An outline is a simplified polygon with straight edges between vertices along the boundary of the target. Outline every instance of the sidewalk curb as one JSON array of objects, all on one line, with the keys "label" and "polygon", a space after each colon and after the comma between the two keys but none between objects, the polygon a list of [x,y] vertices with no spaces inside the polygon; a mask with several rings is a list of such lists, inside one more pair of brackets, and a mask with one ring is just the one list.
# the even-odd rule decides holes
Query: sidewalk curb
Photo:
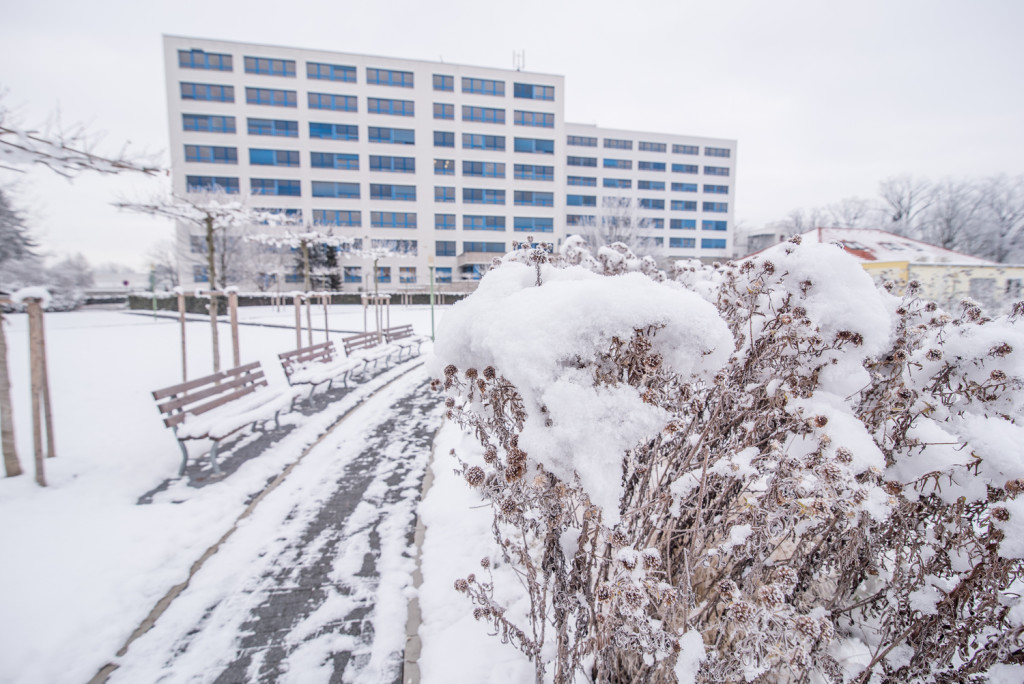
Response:
[{"label": "sidewalk curb", "polygon": [[[422,550],[426,529],[419,514],[417,514],[414,541],[416,550],[415,565],[412,576],[415,591],[408,604],[406,631],[406,643],[404,655],[402,684],[420,684],[421,675],[418,663],[422,646],[418,631],[422,621],[422,615],[419,602],[419,591],[423,583],[422,570]],[[431,454],[425,469],[420,495],[420,503],[424,500],[432,485],[434,478],[432,468],[436,451],[436,442],[437,432],[435,432]]]}]

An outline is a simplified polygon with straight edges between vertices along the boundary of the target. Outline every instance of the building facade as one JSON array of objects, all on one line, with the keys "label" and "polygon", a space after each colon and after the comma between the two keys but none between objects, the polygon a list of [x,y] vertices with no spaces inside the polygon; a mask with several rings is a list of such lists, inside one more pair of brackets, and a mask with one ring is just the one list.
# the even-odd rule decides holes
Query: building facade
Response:
[{"label": "building facade", "polygon": [[[244,197],[251,206],[275,211],[315,231],[352,239],[354,256],[374,246],[390,252],[378,260],[377,281],[383,290],[424,288],[432,264],[438,284],[478,279],[492,260],[528,238],[559,244],[567,235],[628,216],[653,254],[665,257],[727,258],[731,249],[735,187],[736,141],[616,130],[564,122],[564,76],[165,35],[164,44],[173,190],[176,195],[215,187]],[[191,256],[182,264],[182,284],[205,282],[204,242],[184,223],[178,229],[179,252]],[[337,264],[343,290],[365,290],[373,280],[372,261],[343,253]],[[298,282],[294,258],[284,257],[280,280]]]}]

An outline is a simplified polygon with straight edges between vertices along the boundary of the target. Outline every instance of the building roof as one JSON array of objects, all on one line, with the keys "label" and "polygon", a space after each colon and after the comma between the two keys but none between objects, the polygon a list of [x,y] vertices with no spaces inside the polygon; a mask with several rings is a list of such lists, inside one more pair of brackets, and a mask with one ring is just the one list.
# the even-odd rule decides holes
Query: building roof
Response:
[{"label": "building roof", "polygon": [[[863,262],[899,262],[922,263],[941,263],[963,265],[995,265],[995,262],[947,249],[878,229],[842,228],[816,228],[802,234],[801,238],[805,241],[828,243],[839,242],[845,251]],[[764,252],[777,248],[778,244],[761,251]]]}]

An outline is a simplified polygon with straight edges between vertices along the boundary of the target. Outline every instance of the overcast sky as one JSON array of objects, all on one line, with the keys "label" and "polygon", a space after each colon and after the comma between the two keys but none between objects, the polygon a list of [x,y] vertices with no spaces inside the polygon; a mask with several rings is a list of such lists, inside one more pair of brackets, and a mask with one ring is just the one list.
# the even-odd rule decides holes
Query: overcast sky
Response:
[{"label": "overcast sky", "polygon": [[[1024,173],[1024,53],[1022,0],[875,0],[843,1],[727,0],[632,2],[533,0],[500,3],[462,0],[393,1],[233,0],[5,0],[0,7],[0,84],[6,91],[2,102],[28,124],[41,124],[58,109],[64,122],[82,122],[105,137],[99,149],[114,154],[129,140],[133,150],[164,154],[168,142],[160,35],[170,34],[512,68],[513,50],[526,52],[526,70],[565,75],[567,120],[610,127],[738,139],[736,219],[754,228],[782,217],[792,209],[826,204],[850,196],[874,197],[880,179],[905,173],[933,178]],[[108,204],[120,195],[141,198],[159,189],[161,181],[83,176],[72,184],[43,171],[22,174],[0,171],[0,185],[16,182],[15,201],[27,211],[39,241],[54,256],[81,251],[93,264],[115,261],[143,268],[151,245],[172,235],[169,223],[113,210]]]}]

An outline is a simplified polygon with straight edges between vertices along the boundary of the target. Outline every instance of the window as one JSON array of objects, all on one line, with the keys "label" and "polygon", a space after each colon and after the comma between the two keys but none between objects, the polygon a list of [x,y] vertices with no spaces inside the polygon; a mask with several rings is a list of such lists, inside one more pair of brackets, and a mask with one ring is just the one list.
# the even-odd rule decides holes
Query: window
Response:
[{"label": "window", "polygon": [[[604,196],[601,203],[602,207],[611,208],[628,208],[631,204],[631,199],[628,197]],[[614,217],[605,217],[606,220],[610,219],[617,222],[619,220]]]},{"label": "window", "polygon": [[671,209],[675,211],[697,211],[697,202],[695,201],[671,200]]},{"label": "window", "polygon": [[603,141],[604,148],[611,149],[624,149],[629,150],[633,149],[633,144],[631,140],[615,139],[605,138]]},{"label": "window", "polygon": [[455,161],[450,159],[434,159],[434,175],[454,175],[455,171]]},{"label": "window", "polygon": [[596,187],[597,183],[596,177],[567,176],[567,184],[571,186],[577,186]]},{"label": "window", "polygon": [[505,150],[505,136],[500,136],[476,134],[462,133],[462,148],[467,149]]},{"label": "window", "polygon": [[400,201],[416,201],[416,187],[411,185],[371,184],[370,185],[370,195],[371,199],[395,200]]},{"label": "window", "polygon": [[229,177],[186,176],[186,186],[188,192],[217,191],[223,192],[229,194],[236,194],[240,192],[239,178]]},{"label": "window", "polygon": [[287,107],[297,107],[297,91],[246,87],[246,100],[247,104],[263,105]]},{"label": "window", "polygon": [[566,198],[566,202],[568,206],[585,206],[596,207],[596,196],[569,194]]},{"label": "window", "polygon": [[730,174],[730,169],[727,167],[705,166],[704,171],[705,175],[711,175],[728,177]]},{"label": "window", "polygon": [[463,251],[473,253],[505,253],[505,242],[473,242],[467,241],[463,243]]},{"label": "window", "polygon": [[434,131],[434,147],[455,147],[455,136],[454,132]]},{"label": "window", "polygon": [[628,189],[632,187],[632,181],[629,179],[605,178],[602,181],[602,186],[608,188],[624,188]]},{"label": "window", "polygon": [[554,154],[554,140],[522,138],[516,137],[514,141],[514,148],[516,152],[521,152],[543,154]]},{"label": "window", "polygon": [[195,254],[207,254],[207,245],[205,236],[199,235],[189,235],[190,249],[190,253]]},{"label": "window", "polygon": [[553,128],[554,126],[554,113],[549,113],[515,110],[514,113],[514,125]]},{"label": "window", "polygon": [[221,133],[236,133],[236,121],[234,116],[223,116],[183,114],[183,130],[188,131],[210,132]]},{"label": "window", "polygon": [[[453,230],[456,228],[455,223],[455,214],[435,214],[435,230]],[[454,243],[453,248],[454,250]]]},{"label": "window", "polygon": [[180,85],[181,99],[186,100],[228,102],[234,102],[234,88],[230,86],[208,84],[190,83],[182,82]]},{"label": "window", "polygon": [[374,142],[398,144],[415,144],[415,131],[411,129],[407,129],[376,127],[368,127],[368,138],[370,142]]},{"label": "window", "polygon": [[674,218],[670,220],[670,229],[695,230],[696,228],[696,219],[680,219]]},{"label": "window", "polygon": [[591,215],[584,215],[568,214],[566,217],[566,225],[571,226],[594,225],[594,221],[595,217]]},{"label": "window", "polygon": [[515,178],[520,179],[549,181],[553,181],[553,166],[516,164],[514,166],[514,174]]},{"label": "window", "polygon": [[433,103],[433,118],[435,119],[454,120],[454,104],[437,103]]},{"label": "window", "polygon": [[643,171],[666,171],[666,164],[663,162],[639,161],[638,164],[638,170]]},{"label": "window", "polygon": [[721,231],[727,231],[727,222],[725,221],[703,220],[701,226],[702,230]]},{"label": "window", "polygon": [[377,268],[376,281],[379,283],[391,283],[391,266],[378,266]]},{"label": "window", "polygon": [[265,179],[251,178],[251,193],[256,194],[287,196],[301,196],[300,181],[295,180],[269,179]]},{"label": "window", "polygon": [[319,210],[313,209],[313,221],[315,225],[337,226],[344,227],[361,227],[361,211],[335,210]]},{"label": "window", "polygon": [[726,246],[726,239],[717,239],[701,238],[701,249],[724,249]]},{"label": "window", "polygon": [[695,248],[695,238],[680,238],[670,237],[669,243],[670,248]]},{"label": "window", "polygon": [[1005,290],[1007,297],[1016,299],[1020,297],[1022,290],[1022,279],[1016,278],[1007,278],[1005,286]]},{"label": "window", "polygon": [[193,265],[193,282],[209,282],[209,278],[207,266],[195,264],[197,265]]},{"label": "window", "polygon": [[434,198],[435,202],[448,203],[455,203],[455,188],[448,186],[435,186],[434,191]]},{"label": "window", "polygon": [[185,161],[190,162],[217,163],[222,164],[237,164],[237,148],[233,147],[210,146],[206,145],[185,145]]},{"label": "window", "polygon": [[311,167],[316,168],[325,168],[359,170],[359,155],[351,153],[338,153],[310,152]]},{"label": "window", "polygon": [[435,241],[435,256],[456,256],[456,241]]},{"label": "window", "polygon": [[356,67],[312,62],[307,62],[307,77],[313,79],[348,82],[356,82]]},{"label": "window", "polygon": [[435,280],[439,283],[452,283],[452,267],[435,267]]},{"label": "window", "polygon": [[359,266],[343,266],[343,279],[345,283],[362,283],[361,267]]},{"label": "window", "polygon": [[358,111],[357,100],[355,96],[318,93],[310,92],[308,95],[308,107],[312,109],[321,109],[339,111],[347,111],[354,112]]},{"label": "window", "polygon": [[553,232],[553,219],[540,217],[514,217],[514,231],[519,232],[532,232],[549,233]]},{"label": "window", "polygon": [[485,162],[462,161],[462,176],[505,178],[505,163]]},{"label": "window", "polygon": [[706,156],[714,157],[727,158],[731,157],[731,150],[727,148],[711,147],[704,147],[704,152]]},{"label": "window", "polygon": [[505,124],[505,110],[494,108],[479,107],[464,105],[462,107],[462,120],[479,122]]},{"label": "window", "polygon": [[549,207],[553,206],[553,193],[549,192],[529,191],[514,191],[514,204],[518,206],[542,206]]},{"label": "window", "polygon": [[665,183],[661,181],[638,180],[638,189],[643,190],[665,190]]},{"label": "window", "polygon": [[[286,220],[291,223],[301,223],[302,219],[302,209],[267,208],[257,208],[256,211],[263,213],[263,218],[257,221],[258,224],[263,225],[274,223],[274,218],[278,221],[282,220]],[[268,246],[268,251],[273,251],[279,248]],[[230,238],[232,241],[236,238]]]},{"label": "window", "polygon": [[589,157],[567,156],[567,166],[590,167],[597,167],[597,158]]},{"label": "window", "polygon": [[496,96],[504,96],[505,92],[505,85],[503,81],[463,77],[461,82],[462,86],[462,92]]},{"label": "window", "polygon": [[664,143],[646,142],[641,141],[639,144],[639,151],[660,152],[666,152],[668,146]]},{"label": "window", "polygon": [[482,230],[505,231],[506,224],[504,216],[488,216],[466,215],[463,218],[463,228],[466,230]]},{"label": "window", "polygon": [[312,181],[312,197],[350,198],[360,198],[360,188],[359,183]]},{"label": "window", "polygon": [[290,60],[263,58],[245,56],[244,61],[245,73],[290,77],[295,77],[296,73],[296,64],[294,60]]},{"label": "window", "polygon": [[347,140],[358,140],[358,129],[356,125],[340,124],[321,123],[309,122],[309,134],[310,138],[319,139]]},{"label": "window", "polygon": [[413,284],[417,282],[416,271],[416,267],[399,267],[400,283]]},{"label": "window", "polygon": [[630,160],[611,159],[605,158],[603,161],[603,168],[610,168],[627,170],[632,169],[632,161]]},{"label": "window", "polygon": [[592,147],[597,147],[597,137],[578,136],[570,135],[567,138],[567,145],[571,146]]},{"label": "window", "polygon": [[703,202],[702,206],[702,210],[706,212],[719,213],[728,213],[728,203],[724,202]]},{"label": "window", "polygon": [[399,71],[367,67],[367,83],[397,87],[410,88],[414,86],[413,72]]},{"label": "window", "polygon": [[689,145],[675,144],[671,147],[674,154],[697,155],[699,154],[699,146]]},{"label": "window", "polygon": [[684,192],[697,192],[698,188],[697,183],[671,183],[671,191]]},{"label": "window", "polygon": [[406,100],[385,99],[379,98],[368,98],[367,103],[368,113],[372,113],[401,116],[414,116],[414,102]]},{"label": "window", "polygon": [[299,167],[299,151],[249,148],[249,165],[279,166],[288,167]]},{"label": "window", "polygon": [[505,190],[470,188],[463,188],[463,203],[498,204],[505,205]]},{"label": "window", "polygon": [[729,194],[729,186],[725,185],[711,185],[705,184],[703,187],[703,192],[711,194]]},{"label": "window", "polygon": [[454,90],[454,77],[449,75],[445,75],[433,74],[433,90],[438,91],[446,91],[450,92]]},{"label": "window", "polygon": [[673,163],[671,167],[672,172],[681,173],[693,174],[697,174],[699,170],[697,165],[683,164],[677,164]]},{"label": "window", "polygon": [[370,171],[380,171],[402,173],[415,173],[415,158],[409,157],[381,156],[374,155],[370,155]]},{"label": "window", "polygon": [[212,53],[208,53],[202,50],[195,49],[193,50],[178,50],[179,68],[208,69],[206,70],[233,71],[232,56],[228,54]]},{"label": "window", "polygon": [[651,219],[643,219],[641,222],[642,227],[647,227],[653,229],[664,229],[664,219],[660,218],[653,218]]},{"label": "window", "polygon": [[639,208],[646,209],[663,210],[665,207],[665,201],[662,199],[640,198],[638,204]]},{"label": "window", "polygon": [[540,85],[520,83],[514,83],[513,93],[515,98],[554,101],[554,87]]},{"label": "window", "polygon": [[372,211],[371,214],[371,225],[374,227],[399,228],[417,228],[417,215],[413,213]]}]

